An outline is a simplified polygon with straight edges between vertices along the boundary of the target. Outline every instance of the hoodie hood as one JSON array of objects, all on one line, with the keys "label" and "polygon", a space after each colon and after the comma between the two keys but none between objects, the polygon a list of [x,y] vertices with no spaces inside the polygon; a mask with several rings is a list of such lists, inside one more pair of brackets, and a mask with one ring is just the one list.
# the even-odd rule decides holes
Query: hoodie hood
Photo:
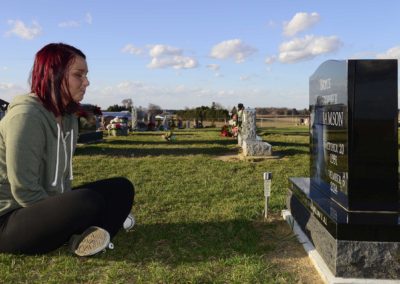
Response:
[{"label": "hoodie hood", "polygon": [[20,107],[26,111],[31,112],[39,111],[47,121],[50,128],[56,137],[57,136],[58,130],[56,119],[55,115],[50,111],[45,108],[38,97],[35,94],[31,93],[32,94],[16,96],[13,101],[9,104],[8,108],[8,112],[10,112],[17,107],[20,108]]},{"label": "hoodie hood", "polygon": [[[72,154],[74,151],[74,136],[76,135],[74,132],[73,125],[68,125],[66,117],[71,117],[69,114],[63,117],[64,132],[58,123],[57,123],[55,115],[44,107],[40,100],[35,94],[32,93],[27,95],[17,96],[9,106],[7,110],[11,113],[15,110],[18,112],[26,112],[34,114],[35,113],[40,112],[41,116],[47,121],[47,126],[56,138],[57,140],[57,145],[55,153],[55,172],[53,181],[51,185],[55,188],[60,182],[59,176],[66,171],[66,166],[61,168],[61,174],[60,171],[60,155],[64,155],[64,163],[68,163],[69,171],[69,179],[73,180],[72,158]],[[64,187],[61,180],[61,191],[64,192]],[[70,147],[68,156],[67,147]]]}]

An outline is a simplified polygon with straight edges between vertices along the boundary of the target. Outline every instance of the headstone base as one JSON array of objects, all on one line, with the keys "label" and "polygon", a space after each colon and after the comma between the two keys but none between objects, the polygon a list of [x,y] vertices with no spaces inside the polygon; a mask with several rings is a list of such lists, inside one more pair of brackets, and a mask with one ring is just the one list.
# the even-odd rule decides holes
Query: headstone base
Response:
[{"label": "headstone base", "polygon": [[81,144],[88,143],[93,143],[98,142],[103,140],[103,132],[101,131],[97,131],[93,132],[79,133],[78,139],[77,143]]},{"label": "headstone base", "polygon": [[258,140],[244,140],[242,143],[243,152],[244,156],[268,156],[272,155],[272,147],[269,143],[260,141]]},{"label": "headstone base", "polygon": [[[400,279],[400,243],[398,237],[400,233],[400,224],[379,224],[387,217],[379,218],[372,214],[378,222],[374,224],[362,224],[361,220],[365,217],[371,221],[372,217],[367,216],[361,217],[347,212],[346,220],[342,220],[344,212],[340,212],[340,208],[328,203],[332,202],[320,195],[311,197],[308,178],[292,178],[287,201],[287,207],[302,230],[308,237],[334,276],[348,278]],[[354,220],[355,224],[349,224],[347,220]],[[387,216],[388,221],[394,216]]]},{"label": "headstone base", "polygon": [[327,266],[325,262],[319,253],[315,248],[309,239],[300,228],[296,221],[294,219],[289,210],[282,210],[281,214],[283,218],[288,224],[297,238],[300,243],[301,243],[311,262],[314,266],[324,283],[331,284],[395,284],[399,284],[398,279],[394,279],[356,278],[351,278],[335,277]]}]

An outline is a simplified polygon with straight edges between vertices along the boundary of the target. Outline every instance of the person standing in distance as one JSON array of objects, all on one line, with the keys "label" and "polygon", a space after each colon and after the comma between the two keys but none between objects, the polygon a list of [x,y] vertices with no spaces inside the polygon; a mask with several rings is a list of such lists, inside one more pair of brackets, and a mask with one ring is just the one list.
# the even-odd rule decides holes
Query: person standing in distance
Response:
[{"label": "person standing in distance", "polygon": [[31,94],[18,96],[10,103],[6,115],[0,122],[0,253],[42,254],[52,251],[68,242],[73,253],[80,256],[90,256],[104,250],[120,229],[131,210],[134,198],[134,187],[130,181],[122,177],[106,179],[88,183],[72,189],[70,184],[73,179],[72,157],[76,147],[78,131],[78,122],[75,114],[89,84],[86,57],[78,48],[62,43],[50,43],[37,52],[31,74]]},{"label": "person standing in distance", "polygon": [[238,104],[237,120],[237,124],[239,129],[241,129],[241,127],[243,119],[244,105],[241,103]]}]

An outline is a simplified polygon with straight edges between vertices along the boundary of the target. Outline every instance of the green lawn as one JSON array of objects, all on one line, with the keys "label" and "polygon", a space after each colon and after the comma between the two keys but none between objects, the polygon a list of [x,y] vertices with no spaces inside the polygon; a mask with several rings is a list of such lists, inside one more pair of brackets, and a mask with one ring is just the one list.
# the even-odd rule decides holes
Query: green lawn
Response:
[{"label": "green lawn", "polygon": [[[289,177],[309,175],[308,128],[299,126],[290,128],[261,128],[259,134],[273,146],[274,155],[279,158],[260,160],[219,159],[225,155],[236,155],[240,150],[234,139],[219,137],[219,129],[185,130],[176,131],[177,141],[170,143],[163,140],[160,132],[145,132],[133,133],[126,137],[106,137],[103,143],[78,146],[74,161],[74,185],[115,176],[125,176],[135,184],[136,199],[133,211],[138,223],[131,232],[121,231],[113,241],[115,249],[90,258],[81,258],[71,255],[65,247],[45,256],[19,256],[0,254],[0,282],[25,283],[306,283],[305,276],[298,272],[295,258],[304,258],[305,254],[299,254],[301,247],[284,222],[279,217],[280,211],[285,208],[285,198]],[[270,207],[271,220],[263,221],[264,196],[263,191],[263,174],[266,170],[273,173]],[[313,274],[317,272],[308,270],[302,273]]]}]

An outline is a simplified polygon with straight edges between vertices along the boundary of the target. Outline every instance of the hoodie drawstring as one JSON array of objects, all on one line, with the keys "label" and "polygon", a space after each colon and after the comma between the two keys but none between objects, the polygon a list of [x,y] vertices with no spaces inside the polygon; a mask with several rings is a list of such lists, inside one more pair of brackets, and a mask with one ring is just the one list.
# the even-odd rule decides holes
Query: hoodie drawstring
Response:
[{"label": "hoodie drawstring", "polygon": [[57,156],[56,163],[56,168],[54,182],[53,180],[52,186],[56,186],[57,184],[58,173],[59,161],[59,153],[61,133],[61,129],[59,125],[57,124],[58,133],[57,138],[57,151],[56,158]]},{"label": "hoodie drawstring", "polygon": [[68,179],[73,180],[73,173],[72,160],[73,150],[74,136],[74,132],[72,128],[71,131],[71,135],[70,152],[70,178]]}]

